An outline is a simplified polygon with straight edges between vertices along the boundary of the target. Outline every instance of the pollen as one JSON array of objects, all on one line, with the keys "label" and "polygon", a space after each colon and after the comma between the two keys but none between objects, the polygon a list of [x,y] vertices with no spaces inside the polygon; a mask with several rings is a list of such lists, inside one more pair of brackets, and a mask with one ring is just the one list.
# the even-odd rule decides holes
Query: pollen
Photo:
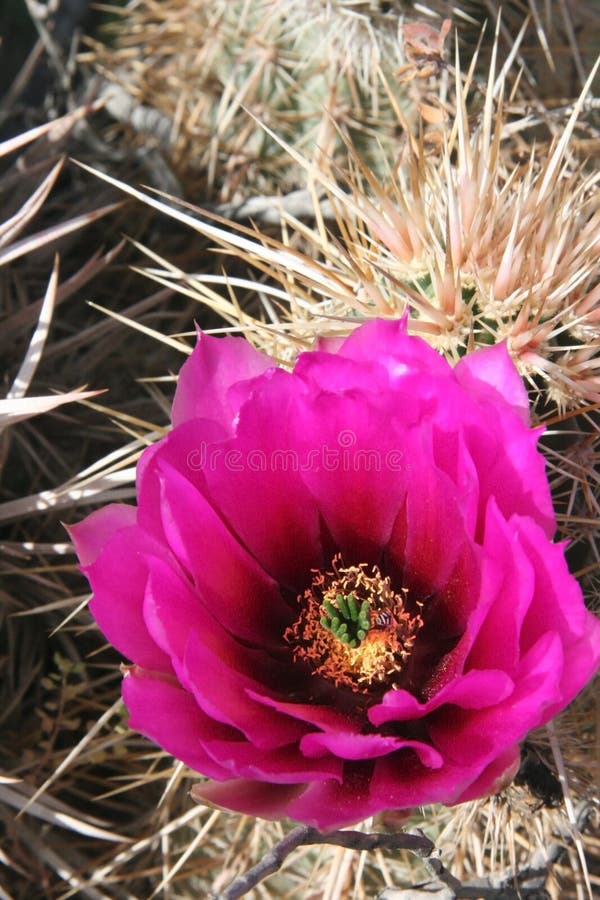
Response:
[{"label": "pollen", "polygon": [[291,645],[294,658],[308,663],[316,676],[320,675],[338,687],[345,687],[357,692],[366,693],[397,686],[423,622],[420,614],[421,604],[411,611],[408,607],[408,591],[405,587],[395,592],[388,576],[383,576],[377,566],[364,563],[348,567],[344,566],[340,555],[335,555],[329,571],[315,571],[311,586],[298,599],[300,610],[299,619],[284,633],[285,640]]}]

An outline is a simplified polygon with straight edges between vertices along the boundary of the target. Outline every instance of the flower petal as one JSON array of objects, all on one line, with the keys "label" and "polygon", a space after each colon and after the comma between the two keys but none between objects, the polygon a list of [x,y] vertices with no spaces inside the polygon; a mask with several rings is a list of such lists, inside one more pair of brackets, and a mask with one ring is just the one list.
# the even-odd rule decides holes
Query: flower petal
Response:
[{"label": "flower petal", "polygon": [[434,464],[446,474],[455,488],[466,533],[471,537],[475,536],[480,501],[479,476],[462,431],[456,429],[449,431],[434,423],[432,427],[432,447]]},{"label": "flower petal", "polygon": [[339,730],[346,731],[357,723],[352,717],[329,705],[294,702],[287,701],[257,693],[252,691],[247,691],[250,697],[260,703],[324,730],[334,733]]},{"label": "flower petal", "polygon": [[370,786],[374,763],[371,760],[357,762],[350,761],[345,764],[342,782],[331,779],[310,784],[290,802],[287,808],[287,815],[296,820],[317,828],[322,831],[328,831],[357,823],[375,813],[378,809],[370,800]]},{"label": "flower petal", "polygon": [[184,477],[201,493],[205,492],[206,483],[203,472],[206,467],[210,466],[215,454],[219,454],[223,442],[227,435],[220,424],[206,419],[194,419],[179,426],[158,442],[145,450],[138,463],[136,476],[138,500],[138,524],[161,541],[165,540],[160,511],[161,491],[159,463],[167,463]]},{"label": "flower petal", "polygon": [[235,438],[223,444],[223,452],[204,472],[207,494],[245,546],[267,572],[294,595],[304,592],[311,570],[323,566],[319,512],[315,501],[304,483],[301,469],[311,462],[298,448],[291,433],[298,398],[303,387],[287,373],[280,370],[269,374],[256,389],[251,403],[245,405],[240,412]]},{"label": "flower petal", "polygon": [[[489,498],[493,497],[506,519],[515,514],[535,519],[544,530],[548,538],[552,538],[556,529],[556,525],[544,459],[537,449],[540,431],[527,429],[512,415],[508,421],[505,411],[490,404],[488,410],[480,414],[480,424],[465,427],[464,432],[466,443],[478,474],[480,497],[480,511],[484,512]],[[496,426],[492,432],[485,423],[489,416],[496,417]]]},{"label": "flower petal", "polygon": [[318,507],[334,547],[340,551],[345,562],[352,560],[374,563],[380,562],[382,550],[389,540],[395,518],[403,502],[411,475],[404,460],[405,449],[390,421],[389,411],[377,396],[331,394],[323,392],[311,398],[302,398],[297,407],[292,432],[294,444],[311,463],[302,469],[302,477]]},{"label": "flower petal", "polygon": [[143,615],[143,605],[148,575],[147,557],[154,555],[165,556],[165,552],[154,540],[136,525],[120,529],[105,542],[96,560],[83,568],[92,589],[93,595],[89,605],[90,610],[103,633],[119,652],[132,661],[146,668],[164,672],[172,672],[169,658],[158,646],[148,632]]},{"label": "flower petal", "polygon": [[[239,729],[255,748],[273,750],[298,741],[306,731],[307,726],[294,719],[253,701],[250,692],[270,693],[271,689],[262,685],[248,674],[236,670],[224,662],[223,658],[210,648],[208,642],[196,632],[189,635],[184,658],[184,681],[189,683],[199,706],[215,718]],[[243,658],[244,652],[241,646],[238,655]],[[205,677],[210,672],[210,678]]]},{"label": "flower petal", "polygon": [[471,395],[488,401],[493,390],[496,404],[508,402],[525,425],[530,425],[529,399],[526,388],[508,352],[506,341],[467,354],[459,361],[454,370],[458,380]]},{"label": "flower petal", "polygon": [[425,742],[375,734],[359,734],[347,732],[309,734],[303,737],[300,743],[300,748],[307,757],[320,757],[330,753],[339,758],[349,760],[363,760],[382,757],[400,749],[411,749],[416,753],[422,764],[429,768],[439,768],[443,763],[443,759],[437,750]]},{"label": "flower petal", "polygon": [[514,690],[514,681],[504,672],[497,670],[473,670],[452,681],[439,691],[435,696],[423,703],[419,702],[412,694],[403,690],[391,690],[386,693],[380,703],[370,708],[368,714],[369,719],[376,727],[389,722],[406,722],[423,718],[435,710],[447,704],[468,709],[482,709],[496,704],[511,696]]},{"label": "flower petal", "polygon": [[[565,545],[549,543],[540,527],[528,518],[518,520],[519,539],[534,574],[534,595],[523,625],[522,642],[525,650],[546,631],[556,629],[566,643],[580,639],[590,628],[590,614],[584,605],[581,588],[569,571],[564,555]],[[597,642],[600,623],[594,616],[595,625],[591,629]]]},{"label": "flower petal", "polygon": [[402,572],[402,582],[409,590],[415,599],[427,598],[435,594],[447,584],[455,568],[462,550],[467,540],[456,489],[445,474],[434,465],[430,429],[421,428],[416,444],[405,455],[410,474],[405,503],[400,514],[396,518],[387,548],[386,557],[394,571]]},{"label": "flower petal", "polygon": [[230,736],[231,730],[206,716],[196,705],[192,697],[174,681],[134,667],[126,672],[122,688],[124,701],[130,713],[129,726],[154,741],[188,766],[213,778],[222,779],[228,777],[228,770],[217,762],[204,749],[205,739],[222,739]]},{"label": "flower petal", "polygon": [[265,683],[281,681],[286,672],[262,651],[249,648],[235,639],[202,604],[190,585],[159,560],[152,560],[144,603],[144,617],[151,634],[161,648],[168,653],[180,683],[193,695],[199,707],[212,718],[238,729],[256,746],[272,749],[298,740],[307,730],[301,723],[251,700],[248,696],[249,689],[266,691]]},{"label": "flower petal", "polygon": [[279,819],[287,816],[289,806],[306,788],[306,784],[270,784],[265,782],[241,778],[229,780],[226,784],[203,782],[194,785],[191,792],[193,799],[199,802],[207,802],[226,809],[268,819]]},{"label": "flower petal", "polygon": [[520,765],[520,744],[515,744],[493,760],[475,780],[460,795],[454,803],[461,803],[498,793],[510,784],[517,773]]},{"label": "flower petal", "polygon": [[273,784],[292,783],[309,780],[313,782],[334,779],[341,780],[342,762],[331,757],[312,761],[300,754],[297,746],[291,746],[270,750],[256,747],[245,741],[230,741],[214,740],[203,742],[206,748],[217,762],[225,767],[231,776],[263,780]]},{"label": "flower petal", "polygon": [[187,570],[203,602],[224,627],[237,636],[265,645],[281,645],[283,632],[291,622],[291,611],[282,598],[276,582],[269,577],[238,541],[207,500],[193,485],[171,466],[158,458],[157,463],[161,488],[160,507],[163,529],[172,552]]},{"label": "flower petal", "polygon": [[359,390],[368,394],[375,394],[382,390],[389,390],[391,385],[390,375],[385,366],[375,359],[368,361],[350,359],[340,353],[336,354],[318,351],[311,351],[299,355],[293,371],[293,377],[303,382],[309,392],[322,391],[345,394]]},{"label": "flower petal", "polygon": [[135,507],[123,504],[110,504],[100,509],[95,511],[80,522],[67,528],[82,566],[87,566],[96,560],[109,538],[121,529],[135,526],[137,522],[137,511]]},{"label": "flower petal", "polygon": [[520,534],[525,553],[535,575],[535,592],[522,627],[521,644],[524,652],[543,636],[545,630],[554,631],[559,635],[564,655],[564,666],[562,670],[560,698],[551,706],[545,721],[571,701],[597,671],[600,665],[600,619],[585,608],[580,586],[569,572],[564,555],[564,545],[545,543],[542,530],[533,522],[528,520],[520,523]]},{"label": "flower petal", "polygon": [[443,767],[436,769],[423,767],[417,757],[409,751],[400,751],[399,753],[378,760],[371,781],[369,802],[372,809],[409,809],[422,804],[442,802],[448,805],[458,802],[458,798],[472,782],[478,770],[470,766],[459,766],[450,764],[446,761]]},{"label": "flower petal", "polygon": [[[520,539],[520,532],[513,517],[508,523],[503,519],[494,501],[490,500],[486,520],[484,544],[484,565],[488,571],[492,563],[501,576],[501,581],[491,590],[488,578],[486,589],[490,600],[485,617],[476,627],[473,622],[469,630],[474,641],[467,660],[467,667],[478,667],[502,668],[512,675],[517,670],[523,650],[522,635],[523,624],[533,599],[535,584],[535,575],[527,554],[523,550]],[[548,542],[544,535],[545,546],[548,550]]]},{"label": "flower petal", "polygon": [[451,706],[439,709],[429,722],[428,730],[434,744],[447,760],[458,765],[486,766],[523,738],[531,730],[548,721],[561,697],[560,685],[564,662],[564,655],[559,635],[549,632],[536,643],[523,658],[514,679],[515,689],[508,698],[488,708],[474,711]]},{"label": "flower petal", "polygon": [[192,418],[214,419],[223,425],[227,432],[231,432],[238,408],[228,397],[230,388],[237,383],[253,378],[273,366],[273,361],[253,348],[249,342],[242,338],[229,336],[216,338],[199,331],[196,347],[181,369],[172,409],[172,420],[175,427]]},{"label": "flower petal", "polygon": [[431,376],[438,375],[447,378],[451,373],[450,367],[443,357],[421,339],[408,335],[406,318],[392,320],[376,319],[368,321],[350,335],[338,351],[340,356],[366,362],[375,361],[386,367],[393,378],[400,378],[406,373],[420,373]]}]

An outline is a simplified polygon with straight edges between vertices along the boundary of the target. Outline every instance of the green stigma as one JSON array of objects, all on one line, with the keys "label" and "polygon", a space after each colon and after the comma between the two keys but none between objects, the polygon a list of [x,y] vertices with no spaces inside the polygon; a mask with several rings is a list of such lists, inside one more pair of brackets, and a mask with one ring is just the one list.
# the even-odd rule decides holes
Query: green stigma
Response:
[{"label": "green stigma", "polygon": [[352,649],[356,649],[366,637],[370,627],[369,604],[368,599],[359,604],[352,593],[345,596],[338,592],[335,599],[335,606],[330,600],[324,600],[323,605],[326,615],[320,619],[320,624],[342,642]]}]

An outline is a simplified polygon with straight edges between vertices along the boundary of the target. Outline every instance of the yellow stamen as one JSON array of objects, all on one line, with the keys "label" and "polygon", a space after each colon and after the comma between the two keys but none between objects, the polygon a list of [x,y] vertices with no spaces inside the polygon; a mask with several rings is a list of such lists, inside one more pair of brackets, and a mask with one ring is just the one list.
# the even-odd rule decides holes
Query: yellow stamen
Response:
[{"label": "yellow stamen", "polygon": [[[298,599],[301,609],[298,620],[285,632],[285,639],[293,648],[294,659],[308,662],[314,673],[332,681],[334,685],[365,693],[397,684],[423,622],[419,612],[412,613],[406,609],[408,593],[406,587],[394,592],[389,576],[383,576],[378,567],[362,563],[356,566],[344,567],[338,554],[333,560],[331,571],[316,571],[311,587]],[[368,629],[363,628],[368,620]]]}]

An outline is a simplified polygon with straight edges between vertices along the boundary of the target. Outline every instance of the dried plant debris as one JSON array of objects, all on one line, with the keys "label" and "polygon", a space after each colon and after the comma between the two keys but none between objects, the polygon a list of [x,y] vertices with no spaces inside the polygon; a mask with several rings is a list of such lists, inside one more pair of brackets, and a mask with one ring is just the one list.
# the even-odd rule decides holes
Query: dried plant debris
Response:
[{"label": "dried plant debris", "polygon": [[[503,78],[491,74],[485,108],[474,123],[469,120],[467,106],[468,88],[457,69],[457,108],[447,110],[445,127],[433,152],[422,137],[408,136],[386,182],[380,181],[351,148],[351,173],[339,184],[287,144],[283,146],[329,198],[338,234],[334,238],[324,225],[318,201],[315,205],[316,227],[307,227],[281,209],[286,231],[283,241],[239,227],[211,223],[198,208],[189,212],[121,183],[122,190],[232,251],[266,274],[265,283],[183,273],[151,252],[158,265],[147,272],[160,283],[181,289],[248,331],[256,345],[289,360],[316,335],[342,335],[371,315],[398,316],[410,309],[410,327],[455,361],[472,347],[506,340],[515,363],[543,404],[550,403],[561,409],[600,399],[598,340],[598,263],[600,210],[597,201],[598,173],[581,167],[569,147],[592,78],[566,118],[561,137],[543,148],[533,145],[527,159],[515,160],[504,150],[514,130],[526,133],[528,120],[514,120],[506,110]],[[248,286],[259,300],[258,309],[226,293],[216,294],[213,285],[218,282],[232,289]]]},{"label": "dried plant debris", "polygon": [[[82,59],[91,62],[104,79],[102,93],[113,116],[124,125],[131,139],[147,150],[151,146],[165,156],[187,193],[209,200],[226,202],[279,189],[285,192],[304,184],[304,174],[252,116],[257,118],[309,157],[327,164],[345,155],[337,128],[369,157],[373,148],[394,140],[395,118],[377,72],[381,67],[390,73],[403,62],[398,35],[398,14],[375,12],[371,3],[259,0],[237,4],[222,0],[171,0],[167,3],[132,3],[122,10],[105,44],[95,41]],[[403,92],[395,90],[401,103]]]},{"label": "dried plant debris", "polygon": [[[130,441],[132,427],[148,432],[166,421],[159,390],[151,386],[134,403],[137,419],[126,412],[135,375],[165,371],[159,345],[145,356],[147,371],[130,357],[143,358],[117,323],[103,318],[84,302],[91,295],[144,320],[149,314],[162,330],[177,320],[177,309],[165,312],[171,292],[161,291],[149,297],[130,288],[135,277],[119,264],[124,245],[115,215],[124,216],[122,198],[101,189],[90,194],[66,154],[78,146],[78,128],[98,107],[92,103],[0,142],[0,354],[3,364],[3,396],[0,400],[0,661],[0,808],[2,839],[0,890],[1,896],[29,898],[52,895],[80,884],[79,869],[108,843],[130,842],[118,824],[122,807],[110,801],[99,816],[94,797],[104,790],[103,770],[86,760],[74,782],[62,781],[59,789],[32,796],[48,774],[58,769],[87,732],[91,739],[109,718],[101,714],[115,705],[106,668],[98,677],[83,659],[101,644],[97,635],[73,637],[68,628],[54,632],[64,619],[77,616],[87,603],[60,518],[67,508],[88,502],[94,491],[73,483],[73,476]],[[121,390],[111,415],[126,426],[112,425],[104,412],[80,406],[116,383]],[[113,475],[114,459],[105,463],[103,491],[126,497],[125,478]],[[141,416],[151,411],[157,423],[140,427]],[[123,296],[115,296],[115,283],[123,289]]]},{"label": "dried plant debris", "polygon": [[100,75],[93,89],[105,99],[109,112],[120,125],[106,131],[105,139],[136,154],[156,188],[209,202],[238,203],[251,196],[291,191],[304,185],[304,174],[258,122],[262,123],[323,170],[344,159],[343,138],[350,141],[366,164],[380,176],[385,172],[381,148],[393,153],[400,127],[396,108],[412,128],[418,123],[416,112],[439,121],[440,110],[427,101],[437,82],[447,86],[447,63],[453,59],[455,34],[467,59],[479,47],[476,84],[483,95],[491,55],[499,52],[501,61],[514,57],[522,69],[521,96],[544,116],[544,107],[560,107],[580,93],[600,43],[600,16],[587,4],[556,0],[540,5],[533,1],[509,3],[496,26],[497,5],[481,0],[460,3],[362,2],[355,0],[255,0],[235,2],[212,0],[137,2],[113,8],[114,20],[100,36],[88,39],[89,50],[79,57]]},{"label": "dried plant debris", "polygon": [[[573,0],[506,0],[501,6],[501,17],[499,33],[499,50],[504,55],[510,53],[516,34],[524,27],[523,41],[516,60],[522,71],[522,89],[527,98],[534,101],[542,100],[550,106],[576,96],[580,92],[597,57],[600,47],[600,11],[595,3],[583,3]],[[492,0],[459,0],[451,5],[453,24],[457,28],[462,48],[471,53],[481,43],[480,67],[482,72],[488,67],[493,45],[493,28],[488,27],[497,20],[500,5]],[[417,5],[420,14],[430,16],[435,21],[449,15],[449,4],[441,0],[425,0]],[[482,31],[487,26],[482,40]]]}]

